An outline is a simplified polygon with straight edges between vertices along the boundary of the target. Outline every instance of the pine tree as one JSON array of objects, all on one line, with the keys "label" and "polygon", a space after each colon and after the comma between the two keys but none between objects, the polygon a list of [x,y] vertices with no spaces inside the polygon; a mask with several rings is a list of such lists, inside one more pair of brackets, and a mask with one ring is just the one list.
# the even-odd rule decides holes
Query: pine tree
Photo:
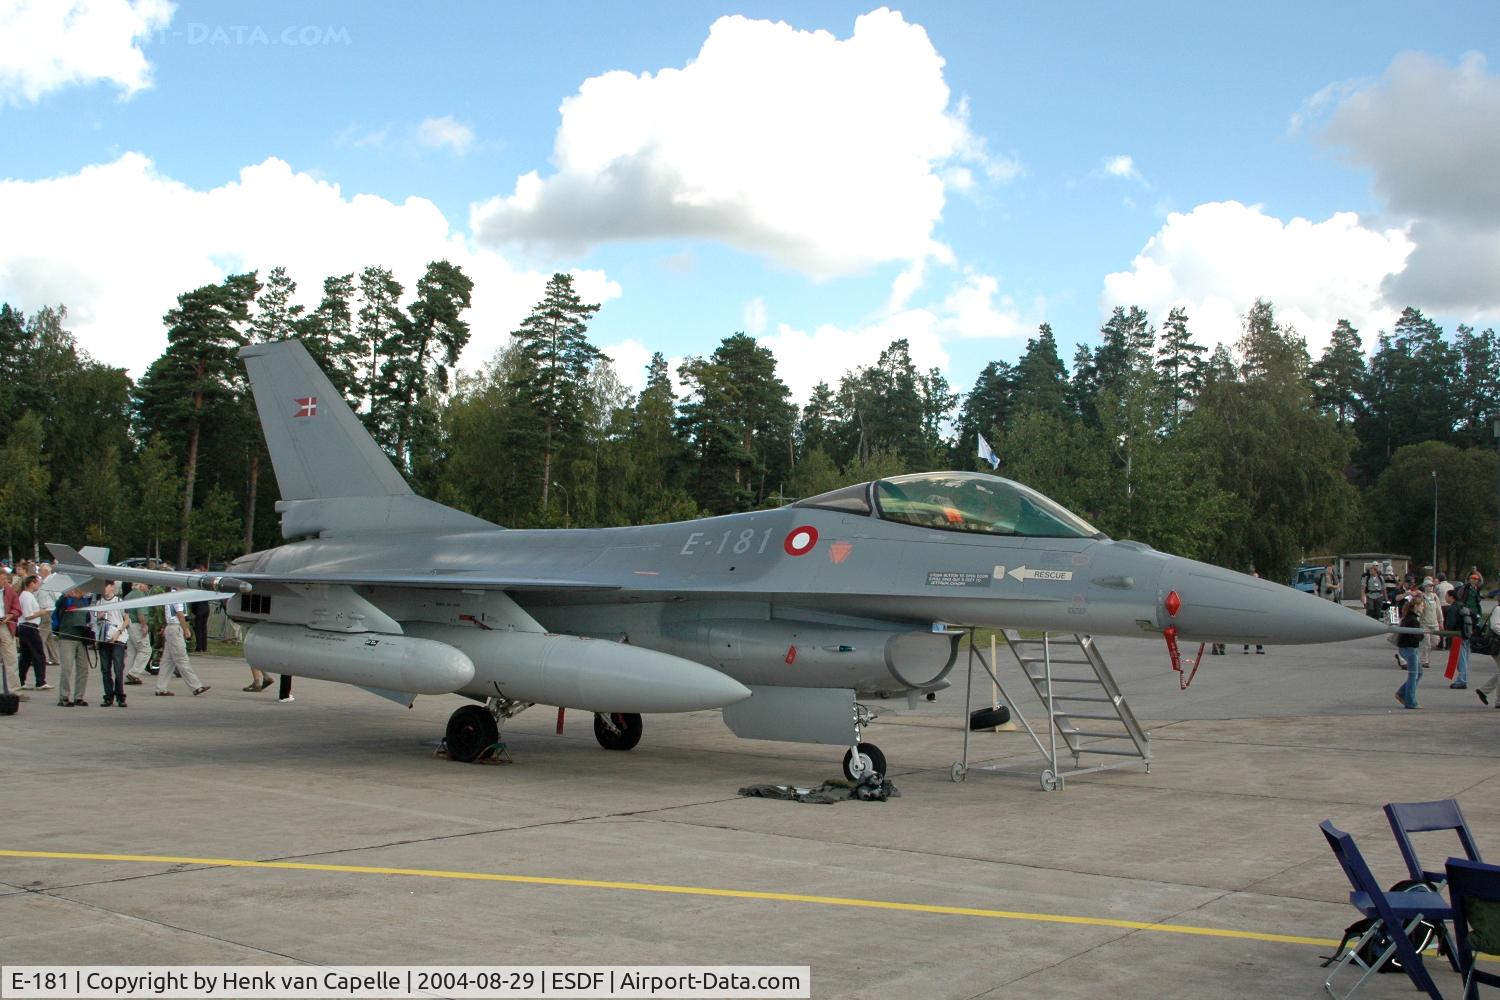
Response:
[{"label": "pine tree", "polygon": [[470,329],[462,314],[470,306],[473,283],[458,266],[445,261],[431,262],[416,287],[416,296],[404,321],[394,326],[380,346],[380,376],[371,403],[372,423],[385,436],[381,442],[396,458],[399,469],[411,472],[413,450],[428,450],[435,445],[436,415],[427,398],[431,393],[444,394],[448,387],[448,372],[469,340]]},{"label": "pine tree", "polygon": [[1477,333],[1470,326],[1460,325],[1456,332],[1454,347],[1459,359],[1461,372],[1456,389],[1459,440],[1469,447],[1493,444],[1492,427],[1494,419],[1500,416],[1500,343],[1493,328]]},{"label": "pine tree", "polygon": [[169,429],[185,443],[178,564],[188,563],[188,528],[191,518],[203,431],[211,411],[230,408],[235,399],[239,375],[238,350],[248,339],[243,329],[249,319],[249,306],[260,287],[254,272],[227,277],[220,285],[204,286],[178,296],[178,306],[163,317],[168,329],[168,349],[148,370],[138,387],[143,417],[153,430]]},{"label": "pine tree", "polygon": [[530,415],[532,446],[540,458],[540,500],[544,518],[549,511],[556,453],[576,443],[586,422],[590,373],[601,352],[587,340],[587,323],[599,310],[599,304],[586,304],[577,296],[571,275],[556,273],[547,283],[544,296],[513,335],[518,343],[517,372],[510,383],[518,405]]},{"label": "pine tree", "polygon": [[1026,350],[1015,366],[1014,379],[1014,402],[1016,406],[1027,406],[1039,411],[1059,416],[1067,411],[1068,374],[1058,352],[1056,340],[1050,325],[1045,323],[1039,325],[1037,337],[1028,339]]},{"label": "pine tree", "polygon": [[779,489],[791,471],[788,452],[797,410],[788,400],[790,392],[777,375],[775,355],[742,332],[725,338],[709,359],[689,358],[679,367],[679,377],[691,388],[678,420],[679,436],[688,443],[695,462],[690,490],[699,505],[714,514],[745,510],[766,502],[773,488]]},{"label": "pine tree", "polygon": [[327,277],[323,283],[323,296],[318,306],[295,321],[296,333],[312,357],[351,407],[357,410],[362,404],[359,368],[368,354],[354,330],[352,306],[354,295],[354,274]]},{"label": "pine tree", "polygon": [[1366,361],[1358,331],[1346,320],[1340,319],[1331,333],[1329,343],[1320,358],[1310,368],[1309,377],[1314,387],[1316,400],[1323,411],[1332,415],[1340,428],[1351,425],[1362,406],[1362,393],[1367,377]]},{"label": "pine tree", "polygon": [[382,352],[399,346],[406,319],[398,304],[404,290],[389,270],[371,266],[362,270],[359,280],[360,304],[354,336],[360,348],[361,356],[356,368],[360,393],[364,401],[368,424],[374,430],[378,427],[373,414],[376,399],[381,395],[381,363],[384,356]]},{"label": "pine tree", "polygon": [[985,366],[969,393],[965,395],[956,424],[957,438],[955,445],[954,463],[956,468],[976,468],[982,471],[992,471],[988,463],[979,464],[977,439],[982,434],[993,447],[1008,432],[1015,406],[1015,371],[1004,361],[992,361]]},{"label": "pine tree", "polygon": [[1161,342],[1156,353],[1156,367],[1162,382],[1169,425],[1175,427],[1202,388],[1205,347],[1194,342],[1188,327],[1187,313],[1182,307],[1171,309],[1161,331]]}]

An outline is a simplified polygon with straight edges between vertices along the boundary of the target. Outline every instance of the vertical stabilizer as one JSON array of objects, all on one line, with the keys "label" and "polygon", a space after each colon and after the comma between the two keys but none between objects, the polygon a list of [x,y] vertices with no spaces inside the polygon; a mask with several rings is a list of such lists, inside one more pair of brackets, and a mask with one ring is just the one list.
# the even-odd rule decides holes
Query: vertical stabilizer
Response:
[{"label": "vertical stabilizer", "polygon": [[298,340],[252,344],[239,351],[251,381],[255,401],[282,499],[294,500],[410,495],[412,490]]},{"label": "vertical stabilizer", "polygon": [[239,351],[250,379],[258,413],[282,499],[276,507],[282,516],[282,535],[287,538],[335,534],[462,531],[497,527],[489,522],[417,496],[298,340],[247,345]]}]

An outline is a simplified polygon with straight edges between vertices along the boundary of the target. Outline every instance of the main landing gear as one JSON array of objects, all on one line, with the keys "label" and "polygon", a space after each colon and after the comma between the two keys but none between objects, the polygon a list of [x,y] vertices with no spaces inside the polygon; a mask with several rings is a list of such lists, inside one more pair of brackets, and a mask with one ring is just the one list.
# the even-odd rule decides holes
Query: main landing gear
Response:
[{"label": "main landing gear", "polygon": [[595,713],[593,726],[596,739],[604,749],[618,751],[629,751],[639,743],[643,734],[643,723],[640,715],[635,713]]},{"label": "main landing gear", "polygon": [[469,763],[486,758],[499,743],[501,721],[509,719],[534,704],[493,696],[482,705],[471,704],[459,708],[450,716],[445,733],[445,744],[450,760]]},{"label": "main landing gear", "polygon": [[473,762],[499,741],[499,727],[497,719],[486,706],[467,705],[458,709],[451,715],[446,728],[445,741],[449,757],[460,762]]}]

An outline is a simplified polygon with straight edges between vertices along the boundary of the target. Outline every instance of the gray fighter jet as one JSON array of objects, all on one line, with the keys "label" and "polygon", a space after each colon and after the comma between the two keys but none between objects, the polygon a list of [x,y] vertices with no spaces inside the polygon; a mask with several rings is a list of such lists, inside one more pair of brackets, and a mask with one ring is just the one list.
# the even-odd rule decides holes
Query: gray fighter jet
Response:
[{"label": "gray fighter jet", "polygon": [[641,714],[719,709],[738,736],[843,745],[848,776],[885,771],[884,756],[860,735],[870,716],[863,701],[939,691],[956,661],[963,627],[1011,627],[1102,635],[1163,634],[1169,639],[1279,644],[1335,641],[1379,634],[1386,627],[1346,608],[1264,580],[1110,538],[1050,499],[1014,481],[974,472],[921,473],[862,483],[776,509],[671,524],[586,530],[509,530],[415,495],[299,342],[286,340],[242,349],[282,499],[277,507],[286,544],[239,558],[220,576],[97,566],[64,545],[51,548],[75,583],[95,577],[188,588],[170,596],[127,601],[121,609],[166,600],[226,599],[232,619],[248,627],[244,658],[262,670],[350,683],[409,706],[417,695],[457,694],[476,702],[456,709],[446,728],[447,749],[455,759],[474,760],[498,740],[501,722],[537,703],[593,712],[597,740],[605,749],[630,750],[642,737]]}]

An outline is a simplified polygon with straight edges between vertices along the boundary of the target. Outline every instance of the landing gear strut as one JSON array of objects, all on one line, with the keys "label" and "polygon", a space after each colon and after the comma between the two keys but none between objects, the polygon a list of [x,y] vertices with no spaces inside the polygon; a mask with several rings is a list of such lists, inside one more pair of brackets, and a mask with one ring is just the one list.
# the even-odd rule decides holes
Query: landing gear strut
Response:
[{"label": "landing gear strut", "polygon": [[643,723],[640,715],[635,713],[616,713],[604,714],[596,713],[594,717],[594,732],[597,740],[603,749],[619,751],[629,751],[639,743],[643,733]]}]

